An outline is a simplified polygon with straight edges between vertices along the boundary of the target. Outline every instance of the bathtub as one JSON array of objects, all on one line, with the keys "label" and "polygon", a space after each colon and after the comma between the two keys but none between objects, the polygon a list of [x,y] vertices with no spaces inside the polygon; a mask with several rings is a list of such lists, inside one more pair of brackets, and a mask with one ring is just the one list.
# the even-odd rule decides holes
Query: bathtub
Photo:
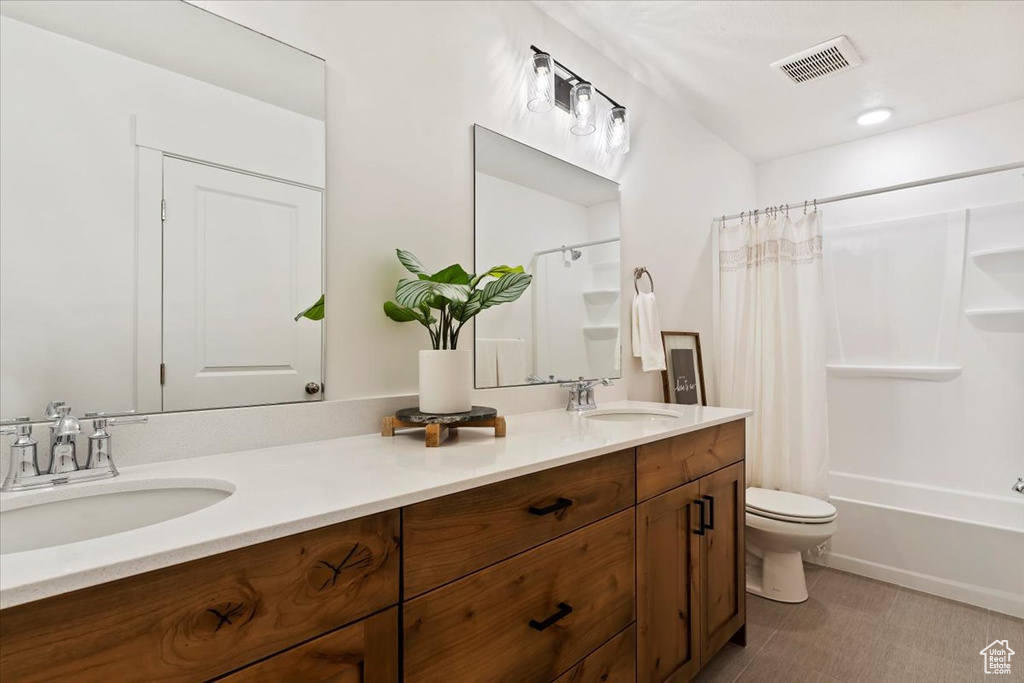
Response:
[{"label": "bathtub", "polygon": [[809,561],[1019,617],[1024,619],[1024,497],[1010,491],[1008,482],[1007,495],[988,495],[833,471],[830,475],[831,502],[838,510],[838,530],[824,552],[808,554]]}]

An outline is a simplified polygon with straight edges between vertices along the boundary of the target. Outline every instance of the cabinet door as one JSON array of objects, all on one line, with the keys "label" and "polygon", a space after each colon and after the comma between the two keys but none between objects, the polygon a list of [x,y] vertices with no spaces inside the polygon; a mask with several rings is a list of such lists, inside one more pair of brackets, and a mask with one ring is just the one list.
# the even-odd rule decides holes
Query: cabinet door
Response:
[{"label": "cabinet door", "polygon": [[638,682],[643,683],[681,683],[690,680],[700,668],[700,557],[701,537],[696,502],[699,498],[700,483],[693,482],[648,500],[637,506],[637,549],[638,595],[637,632]]},{"label": "cabinet door", "polygon": [[744,462],[739,462],[699,479],[701,499],[705,501],[707,516],[707,530],[701,541],[702,575],[701,593],[702,627],[701,658],[702,666],[745,624],[745,547],[744,543],[745,511]]},{"label": "cabinet door", "polygon": [[392,608],[272,657],[221,679],[221,683],[276,683],[280,681],[295,683],[398,683],[398,607]]}]

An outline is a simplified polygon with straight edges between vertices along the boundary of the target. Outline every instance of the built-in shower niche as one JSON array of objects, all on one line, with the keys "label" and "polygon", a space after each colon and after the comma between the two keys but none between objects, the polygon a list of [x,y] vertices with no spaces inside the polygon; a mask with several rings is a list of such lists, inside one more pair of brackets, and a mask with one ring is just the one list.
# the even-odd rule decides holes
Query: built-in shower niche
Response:
[{"label": "built-in shower niche", "polygon": [[827,230],[825,244],[826,305],[829,309],[828,370],[833,377],[886,377],[947,382],[961,374],[957,351],[957,330],[960,317],[968,211],[964,210]]}]

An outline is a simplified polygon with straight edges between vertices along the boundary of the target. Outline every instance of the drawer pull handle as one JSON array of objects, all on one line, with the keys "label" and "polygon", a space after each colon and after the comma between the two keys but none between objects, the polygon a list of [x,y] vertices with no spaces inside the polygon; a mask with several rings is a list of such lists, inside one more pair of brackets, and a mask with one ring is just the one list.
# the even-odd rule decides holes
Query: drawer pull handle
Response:
[{"label": "drawer pull handle", "polygon": [[545,507],[530,506],[529,511],[532,515],[542,516],[547,515],[569,507],[573,505],[573,501],[567,498],[559,497],[555,503]]},{"label": "drawer pull handle", "polygon": [[707,523],[705,528],[709,530],[714,530],[714,500],[713,496],[707,495],[703,495],[702,498],[708,501],[708,516]]},{"label": "drawer pull handle", "polygon": [[695,503],[698,507],[698,529],[694,530],[694,534],[701,536],[705,535],[706,524],[705,511],[705,504],[704,500],[696,500]]},{"label": "drawer pull handle", "polygon": [[530,620],[529,626],[538,631],[542,631],[546,629],[567,616],[572,613],[573,609],[569,604],[563,602],[557,605],[559,611],[542,621]]}]

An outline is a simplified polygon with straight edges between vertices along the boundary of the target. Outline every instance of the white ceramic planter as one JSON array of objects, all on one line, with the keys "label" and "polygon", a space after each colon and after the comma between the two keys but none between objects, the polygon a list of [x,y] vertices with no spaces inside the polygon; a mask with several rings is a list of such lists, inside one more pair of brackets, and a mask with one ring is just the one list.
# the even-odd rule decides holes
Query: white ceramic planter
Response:
[{"label": "white ceramic planter", "polygon": [[446,414],[466,412],[472,409],[473,367],[473,358],[471,350],[421,350],[419,357],[419,409],[426,413]]}]

